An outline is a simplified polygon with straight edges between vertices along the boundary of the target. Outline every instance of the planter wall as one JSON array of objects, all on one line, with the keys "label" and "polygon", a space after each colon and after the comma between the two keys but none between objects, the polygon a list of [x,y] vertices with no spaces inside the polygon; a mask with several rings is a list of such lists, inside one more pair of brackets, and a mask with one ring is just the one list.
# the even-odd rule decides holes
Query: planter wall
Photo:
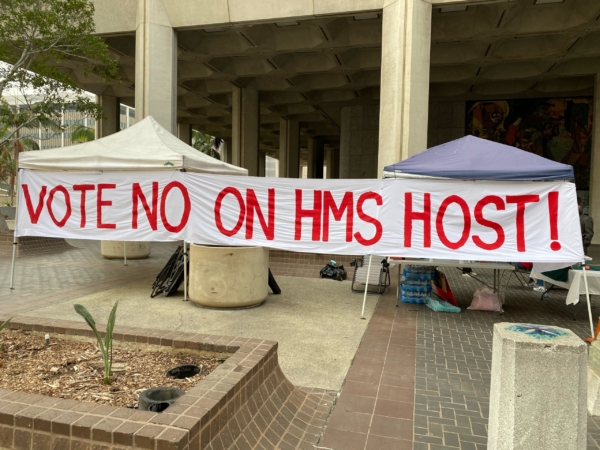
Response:
[{"label": "planter wall", "polygon": [[[127,259],[144,259],[149,257],[151,252],[151,242],[134,242],[128,241],[126,243]],[[124,259],[124,241],[103,241],[101,243],[101,255],[107,259]]]},{"label": "planter wall", "polygon": [[[0,389],[0,449],[100,449],[104,450],[143,449],[176,449],[183,450],[226,449],[249,442],[262,448],[284,448],[284,440],[294,437],[280,432],[293,426],[295,434],[306,435],[306,440],[316,445],[319,433],[332,406],[333,396],[329,393],[309,393],[296,388],[285,378],[278,365],[276,342],[250,339],[115,326],[114,341],[135,342],[177,348],[233,353],[226,361],[177,400],[163,414],[48,397]],[[92,331],[84,324],[70,321],[39,319],[17,315],[10,324],[10,328],[54,334],[62,334],[92,337]],[[277,416],[278,420],[264,422],[264,417],[272,418]],[[266,436],[275,436],[276,442],[271,443]],[[0,323],[9,318],[0,314]],[[257,437],[254,430],[261,430]]]},{"label": "planter wall", "polygon": [[262,247],[213,247],[191,244],[190,252],[189,296],[191,301],[202,306],[229,308],[250,306],[259,304],[265,300],[268,294],[268,284],[269,250]]}]

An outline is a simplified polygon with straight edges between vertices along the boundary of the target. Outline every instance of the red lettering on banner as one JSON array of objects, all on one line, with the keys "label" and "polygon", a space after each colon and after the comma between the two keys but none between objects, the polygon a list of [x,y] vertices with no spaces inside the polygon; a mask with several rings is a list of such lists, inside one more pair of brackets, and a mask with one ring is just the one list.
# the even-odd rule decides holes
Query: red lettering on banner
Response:
[{"label": "red lettering on banner", "polygon": [[112,206],[112,200],[103,200],[102,198],[103,190],[108,189],[115,189],[117,184],[98,184],[97,205],[97,228],[102,229],[116,229],[116,224],[102,223],[102,206]]},{"label": "red lettering on banner", "polygon": [[86,224],[86,192],[91,190],[95,190],[95,185],[87,184],[83,184],[79,185],[72,185],[74,191],[81,191],[80,204],[80,228],[85,228]]},{"label": "red lettering on banner", "polygon": [[[241,228],[244,222],[246,211],[244,200],[240,192],[235,187],[227,187],[218,194],[214,208],[215,222],[218,229],[223,235],[230,237],[235,235]],[[221,215],[222,202],[227,195],[233,195],[237,200],[239,204],[239,213],[238,220],[233,229],[227,230],[223,225]]]},{"label": "red lettering on banner", "polygon": [[[52,220],[57,226],[62,228],[65,224],[69,218],[71,214],[71,207],[70,196],[66,188],[62,185],[58,185],[51,190],[48,197],[47,202],[47,206],[48,212]],[[57,192],[63,193],[66,209],[65,213],[63,217],[60,221],[56,219],[52,206],[54,197]]]},{"label": "red lettering on banner", "polygon": [[151,207],[149,207],[146,197],[139,183],[133,183],[132,188],[132,229],[138,229],[138,210],[139,208],[138,201],[140,201],[148,219],[149,224],[152,230],[156,231],[157,229],[158,182],[152,182],[152,192]]},{"label": "red lettering on banner", "polygon": [[558,239],[558,209],[559,191],[553,191],[548,193],[548,201],[550,224],[550,238],[552,241],[549,247],[554,251],[559,251],[562,247]]},{"label": "red lettering on banner", "polygon": [[322,208],[322,191],[318,190],[314,190],[313,209],[302,209],[302,189],[295,189],[295,196],[296,211],[295,218],[295,240],[301,240],[302,222],[303,217],[312,219],[312,241],[319,241],[320,239]]},{"label": "red lettering on banner", "polygon": [[352,242],[353,222],[354,211],[353,206],[353,192],[346,192],[342,200],[339,209],[330,191],[324,191],[323,200],[323,229],[322,240],[327,243],[329,236],[329,223],[330,213],[333,213],[334,220],[339,221],[341,220],[344,213],[346,213],[346,242]]},{"label": "red lettering on banner", "polygon": [[253,235],[254,221],[254,214],[256,213],[263,231],[267,240],[273,240],[275,231],[275,189],[271,188],[268,191],[267,221],[266,222],[259,204],[254,189],[247,189],[246,196],[246,230],[245,239],[252,239]]},{"label": "red lettering on banner", "polygon": [[[439,238],[443,245],[454,250],[458,249],[465,245],[470,235],[471,223],[470,211],[468,205],[464,199],[456,195],[451,195],[443,200],[436,216],[436,230]],[[463,229],[462,234],[459,240],[455,242],[450,241],[447,237],[445,233],[443,221],[446,210],[452,203],[456,203],[461,209],[463,216]]]},{"label": "red lettering on banner", "polygon": [[37,224],[43,207],[44,199],[46,194],[47,188],[46,186],[42,186],[39,196],[38,203],[34,210],[31,199],[29,189],[27,184],[22,185],[25,201],[30,220],[32,224]]},{"label": "red lettering on banner", "polygon": [[412,193],[408,192],[405,195],[405,208],[404,231],[404,247],[408,248],[412,247],[412,236],[413,220],[423,220],[423,247],[427,248],[431,247],[431,201],[429,192],[424,194],[424,208],[423,212],[414,212],[412,208]]},{"label": "red lettering on banner", "polygon": [[532,203],[539,202],[539,195],[516,195],[514,196],[506,196],[506,203],[513,203],[517,205],[516,219],[517,247],[517,252],[526,252],[525,233],[525,223],[524,219],[525,213],[525,208],[527,203]]},{"label": "red lettering on banner", "polygon": [[[160,209],[161,213],[161,218],[163,225],[167,231],[175,233],[181,231],[187,224],[191,210],[191,203],[188,191],[184,185],[177,181],[172,181],[166,185],[162,193]],[[176,188],[179,189],[183,197],[184,203],[183,211],[181,219],[178,225],[173,225],[168,222],[166,214],[166,203],[169,191]]]},{"label": "red lettering on banner", "polygon": [[355,233],[354,236],[359,244],[366,246],[374,245],[376,243],[381,239],[383,230],[381,222],[375,218],[366,214],[363,210],[364,203],[368,200],[375,200],[377,206],[381,206],[383,202],[381,195],[374,192],[365,192],[359,198],[356,207],[358,217],[362,220],[367,223],[373,224],[375,228],[375,233],[372,239],[365,239],[360,232]]},{"label": "red lettering on banner", "polygon": [[476,222],[485,227],[493,229],[497,235],[497,239],[493,242],[489,244],[485,242],[477,235],[473,235],[472,239],[476,246],[485,250],[495,250],[501,247],[505,241],[505,232],[501,225],[496,222],[488,220],[483,217],[483,208],[488,205],[492,204],[496,206],[496,210],[505,210],[505,203],[501,197],[493,195],[489,195],[478,201],[475,207],[474,214]]}]

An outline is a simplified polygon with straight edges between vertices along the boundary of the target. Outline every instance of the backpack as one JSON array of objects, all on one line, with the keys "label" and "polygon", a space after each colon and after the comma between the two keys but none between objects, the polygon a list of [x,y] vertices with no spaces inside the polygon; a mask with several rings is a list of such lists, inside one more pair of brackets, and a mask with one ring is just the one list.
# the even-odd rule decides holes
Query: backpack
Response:
[{"label": "backpack", "polygon": [[320,273],[320,277],[323,278],[333,279],[339,281],[344,281],[347,277],[347,273],[343,266],[337,266],[335,262],[333,261],[327,264],[326,266],[321,269]]}]

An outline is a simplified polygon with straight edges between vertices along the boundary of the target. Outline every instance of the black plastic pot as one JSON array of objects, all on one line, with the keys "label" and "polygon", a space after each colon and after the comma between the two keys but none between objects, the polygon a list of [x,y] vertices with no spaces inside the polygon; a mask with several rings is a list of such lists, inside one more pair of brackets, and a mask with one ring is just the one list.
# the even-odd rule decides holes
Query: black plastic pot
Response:
[{"label": "black plastic pot", "polygon": [[171,369],[167,371],[165,375],[168,377],[178,379],[183,379],[195,376],[201,372],[202,368],[196,365],[182,365],[184,366],[179,366]]},{"label": "black plastic pot", "polygon": [[175,387],[156,387],[144,391],[140,394],[138,404],[139,402],[139,410],[146,410],[154,412],[161,412],[168,408],[168,407],[180,397],[186,393],[183,390]]}]

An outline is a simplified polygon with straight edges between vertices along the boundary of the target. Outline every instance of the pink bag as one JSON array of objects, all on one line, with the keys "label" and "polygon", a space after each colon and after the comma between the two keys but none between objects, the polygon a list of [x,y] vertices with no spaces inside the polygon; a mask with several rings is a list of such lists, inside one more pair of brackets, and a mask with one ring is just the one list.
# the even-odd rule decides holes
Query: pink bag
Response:
[{"label": "pink bag", "polygon": [[504,298],[502,294],[494,293],[493,290],[487,287],[482,287],[475,290],[474,296],[471,305],[467,309],[473,310],[488,311],[495,311],[499,312],[502,310],[502,306]]}]

